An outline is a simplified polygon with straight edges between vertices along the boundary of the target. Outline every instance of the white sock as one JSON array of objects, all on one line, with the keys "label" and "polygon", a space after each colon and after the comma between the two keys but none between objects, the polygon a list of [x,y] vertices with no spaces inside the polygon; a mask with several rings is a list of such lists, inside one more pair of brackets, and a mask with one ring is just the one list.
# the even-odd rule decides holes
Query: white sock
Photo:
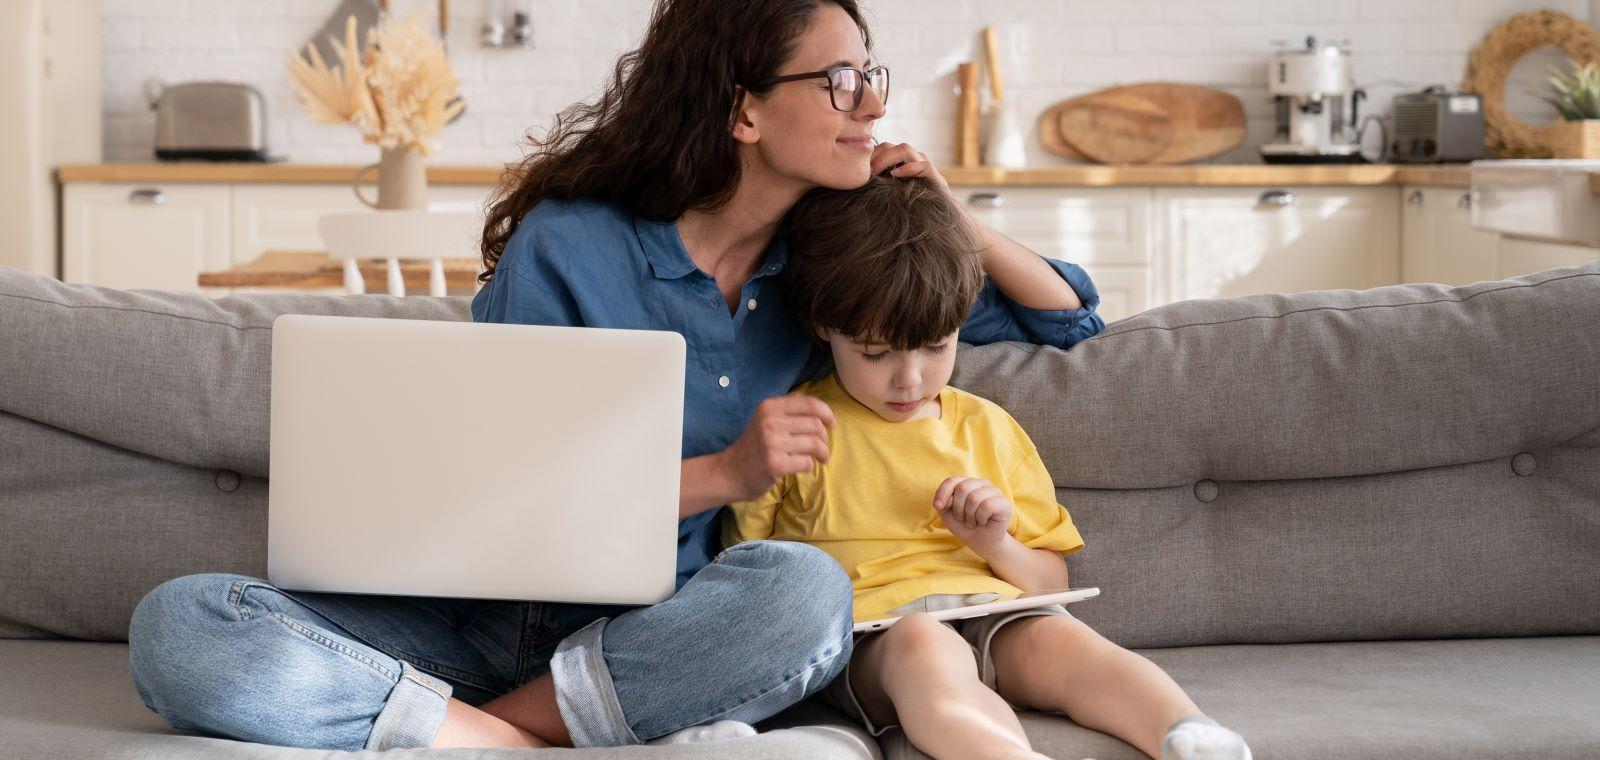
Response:
[{"label": "white sock", "polygon": [[1219,725],[1209,717],[1201,715],[1180,718],[1169,727],[1160,748],[1160,760],[1252,760],[1252,753],[1240,734]]},{"label": "white sock", "polygon": [[661,745],[716,741],[754,736],[758,733],[751,725],[741,722],[729,720],[723,720],[713,723],[688,727],[646,742],[649,745]]}]

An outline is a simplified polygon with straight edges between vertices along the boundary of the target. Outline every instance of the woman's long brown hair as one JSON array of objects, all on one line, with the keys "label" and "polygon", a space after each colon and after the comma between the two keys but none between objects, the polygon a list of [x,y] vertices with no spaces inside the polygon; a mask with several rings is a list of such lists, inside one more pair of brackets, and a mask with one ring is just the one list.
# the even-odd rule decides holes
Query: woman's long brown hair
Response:
[{"label": "woman's long brown hair", "polygon": [[730,202],[741,173],[737,144],[729,134],[738,88],[761,95],[771,89],[752,84],[776,75],[780,66],[789,59],[813,14],[824,4],[838,5],[856,22],[870,51],[870,35],[855,0],[658,0],[642,45],[618,58],[610,84],[595,101],[577,103],[561,112],[543,139],[529,136],[531,151],[522,159],[509,165],[498,189],[490,196],[481,243],[484,270],[478,280],[488,283],[515,229],[527,213],[544,199],[592,198],[614,202],[637,215],[660,221],[674,221],[689,209],[716,210]]}]

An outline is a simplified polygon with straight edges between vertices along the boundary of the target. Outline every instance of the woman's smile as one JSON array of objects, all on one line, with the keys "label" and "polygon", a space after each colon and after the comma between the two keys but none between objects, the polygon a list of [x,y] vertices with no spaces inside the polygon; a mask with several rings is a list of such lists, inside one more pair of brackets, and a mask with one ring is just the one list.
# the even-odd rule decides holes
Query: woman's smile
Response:
[{"label": "woman's smile", "polygon": [[871,154],[876,142],[870,134],[853,137],[847,137],[839,138],[837,142],[847,147],[857,149]]}]

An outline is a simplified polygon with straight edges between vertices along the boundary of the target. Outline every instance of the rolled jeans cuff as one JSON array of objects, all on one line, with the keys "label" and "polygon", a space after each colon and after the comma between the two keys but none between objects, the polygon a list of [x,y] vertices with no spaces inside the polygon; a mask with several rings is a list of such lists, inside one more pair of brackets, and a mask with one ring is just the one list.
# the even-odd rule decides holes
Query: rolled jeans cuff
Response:
[{"label": "rolled jeans cuff", "polygon": [[642,744],[626,721],[602,650],[602,633],[609,619],[601,618],[568,636],[558,646],[550,663],[550,670],[554,683],[558,707],[574,747],[609,747]]},{"label": "rolled jeans cuff", "polygon": [[429,676],[402,661],[402,673],[377,717],[365,746],[368,750],[381,750],[429,747],[446,717],[447,703],[453,688],[447,683]]}]

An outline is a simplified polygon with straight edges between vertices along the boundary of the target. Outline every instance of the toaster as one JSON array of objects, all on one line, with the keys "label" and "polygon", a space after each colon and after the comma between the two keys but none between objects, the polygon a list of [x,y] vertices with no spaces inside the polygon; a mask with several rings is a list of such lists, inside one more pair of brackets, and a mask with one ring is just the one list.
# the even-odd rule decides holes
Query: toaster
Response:
[{"label": "toaster", "polygon": [[1393,161],[1403,163],[1420,163],[1470,161],[1483,157],[1485,124],[1481,99],[1478,94],[1446,91],[1442,86],[1431,86],[1419,92],[1396,95],[1391,106],[1394,131],[1390,154]]},{"label": "toaster", "polygon": [[265,101],[259,89],[246,84],[222,82],[193,82],[163,87],[153,106],[156,111],[155,156],[161,160],[195,159],[242,161],[267,161]]}]

